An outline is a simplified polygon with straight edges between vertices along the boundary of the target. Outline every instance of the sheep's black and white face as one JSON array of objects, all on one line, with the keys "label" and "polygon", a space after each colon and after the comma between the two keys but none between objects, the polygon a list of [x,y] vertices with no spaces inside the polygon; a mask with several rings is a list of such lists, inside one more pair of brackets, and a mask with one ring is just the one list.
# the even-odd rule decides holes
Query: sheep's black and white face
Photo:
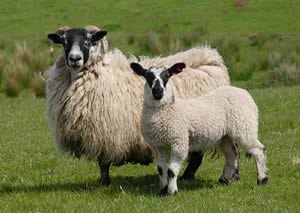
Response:
[{"label": "sheep's black and white face", "polygon": [[149,70],[144,69],[140,64],[136,63],[131,63],[131,67],[134,71],[136,73],[139,75],[143,76],[146,80],[150,90],[151,90],[153,98],[156,100],[160,100],[164,97],[165,91],[166,93],[167,84],[172,75],[182,72],[183,68],[185,68],[185,64],[183,63],[177,63],[173,65],[173,66],[169,68],[161,67],[153,67],[149,68]]},{"label": "sheep's black and white face", "polygon": [[74,28],[75,29],[70,29],[64,32],[64,34],[62,35],[55,33],[48,34],[48,39],[54,43],[63,45],[65,57],[67,65],[70,69],[70,70],[79,71],[82,69],[84,64],[88,62],[89,56],[89,51],[92,46],[97,44],[95,43],[101,39],[108,33],[105,31],[99,31],[92,34],[85,29],[79,28],[78,29]]}]

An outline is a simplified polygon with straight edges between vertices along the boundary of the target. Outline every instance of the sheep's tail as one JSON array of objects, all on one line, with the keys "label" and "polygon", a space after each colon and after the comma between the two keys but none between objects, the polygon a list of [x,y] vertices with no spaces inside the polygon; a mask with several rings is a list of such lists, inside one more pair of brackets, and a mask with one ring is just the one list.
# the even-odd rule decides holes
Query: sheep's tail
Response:
[{"label": "sheep's tail", "polygon": [[218,49],[213,49],[208,46],[203,46],[199,47],[195,47],[188,51],[188,53],[186,56],[186,61],[189,62],[189,66],[196,69],[201,66],[217,66],[224,67],[224,61],[222,57],[217,50]]}]

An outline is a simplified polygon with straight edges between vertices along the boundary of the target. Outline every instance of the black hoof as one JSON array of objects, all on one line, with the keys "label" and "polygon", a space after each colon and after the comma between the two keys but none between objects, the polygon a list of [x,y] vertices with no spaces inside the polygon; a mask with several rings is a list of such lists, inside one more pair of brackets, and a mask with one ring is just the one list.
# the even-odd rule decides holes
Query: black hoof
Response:
[{"label": "black hoof", "polygon": [[221,178],[220,176],[219,183],[223,185],[228,185],[229,183],[228,179],[223,176]]},{"label": "black hoof", "polygon": [[108,178],[101,178],[100,183],[101,186],[108,187],[110,184],[110,179]]},{"label": "black hoof", "polygon": [[266,177],[260,180],[257,180],[257,184],[260,185],[266,185],[268,182],[268,177]]},{"label": "black hoof", "polygon": [[168,192],[168,185],[167,185],[162,189],[160,191],[160,196],[165,196],[169,195]]},{"label": "black hoof", "polygon": [[236,181],[239,181],[240,179],[240,175],[238,173],[234,173],[233,175],[233,179]]}]

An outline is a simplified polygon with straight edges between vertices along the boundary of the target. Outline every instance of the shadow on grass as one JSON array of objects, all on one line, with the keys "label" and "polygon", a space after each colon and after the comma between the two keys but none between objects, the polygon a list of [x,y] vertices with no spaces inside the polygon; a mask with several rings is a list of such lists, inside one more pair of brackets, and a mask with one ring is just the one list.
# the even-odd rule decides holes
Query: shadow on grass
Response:
[{"label": "shadow on grass", "polygon": [[[0,194],[24,193],[39,192],[43,193],[50,192],[78,192],[76,193],[85,192],[99,191],[102,193],[111,195],[123,193],[127,193],[139,195],[143,195],[158,196],[159,189],[158,182],[158,175],[148,175],[144,176],[112,176],[111,178],[112,184],[108,187],[101,187],[98,180],[88,180],[85,182],[80,182],[54,183],[34,185],[20,185],[15,186],[12,184],[4,184],[0,185]],[[178,183],[179,189],[182,191],[188,191],[197,189],[202,188],[214,188],[219,186],[216,181],[208,180],[201,180],[197,179],[188,181],[184,180],[179,180]]]}]

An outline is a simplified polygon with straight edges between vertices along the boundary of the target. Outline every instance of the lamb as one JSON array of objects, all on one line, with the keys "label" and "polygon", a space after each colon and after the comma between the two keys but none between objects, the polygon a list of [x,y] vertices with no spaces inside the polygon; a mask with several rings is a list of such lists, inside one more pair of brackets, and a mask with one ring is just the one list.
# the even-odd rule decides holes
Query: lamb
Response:
[{"label": "lamb", "polygon": [[[50,127],[53,131],[54,138],[60,150],[67,152],[76,157],[86,156],[88,159],[97,160],[100,168],[101,177],[100,181],[103,186],[110,185],[109,172],[110,165],[122,165],[129,162],[148,165],[153,159],[153,152],[149,146],[143,142],[143,137],[141,133],[141,120],[143,100],[143,79],[133,74],[128,63],[138,60],[133,57],[129,60],[119,50],[107,51],[105,40],[106,31],[95,30],[91,32],[86,29],[67,29],[48,35],[49,40],[64,46],[64,52],[50,69],[46,89],[46,104]],[[152,59],[144,56],[140,62],[146,67],[161,64],[167,65],[179,60],[185,61],[188,65],[187,71],[178,79],[174,78],[176,85],[174,91],[179,98],[191,97],[203,94],[220,86],[229,84],[229,77],[221,56],[214,50],[207,47],[198,47],[167,57],[159,57]],[[202,153],[191,153],[191,160],[183,177],[193,177],[202,160]]]},{"label": "lamb", "polygon": [[177,184],[177,177],[182,164],[187,157],[189,152],[194,151],[199,151],[204,152],[213,147],[218,146],[225,156],[225,164],[223,173],[220,178],[221,182],[227,183],[234,179],[237,166],[238,159],[233,147],[235,143],[242,147],[255,158],[257,169],[257,184],[266,184],[268,181],[265,151],[265,147],[258,139],[258,109],[253,99],[247,91],[231,86],[220,87],[202,96],[189,99],[181,99],[174,96],[172,82],[168,80],[174,75],[182,72],[186,65],[183,63],[177,63],[168,69],[163,67],[153,67],[149,69],[144,69],[139,63],[131,63],[131,68],[139,75],[144,77],[146,81],[144,88],[144,105],[142,119],[142,127],[145,140],[156,152],[159,176],[160,180],[160,195],[173,195],[178,191]]}]

